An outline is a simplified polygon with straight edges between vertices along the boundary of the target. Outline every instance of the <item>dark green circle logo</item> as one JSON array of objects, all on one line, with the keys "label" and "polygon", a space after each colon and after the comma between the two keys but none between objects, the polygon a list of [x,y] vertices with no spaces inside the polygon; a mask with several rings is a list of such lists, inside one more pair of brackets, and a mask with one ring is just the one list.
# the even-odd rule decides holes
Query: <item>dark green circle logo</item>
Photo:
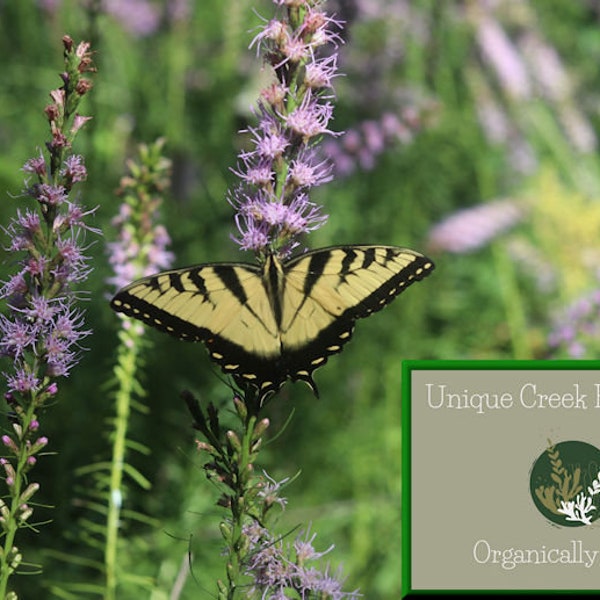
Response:
[{"label": "dark green circle logo", "polygon": [[600,450],[591,444],[579,441],[567,441],[553,444],[549,441],[549,446],[536,460],[530,473],[530,493],[537,510],[554,524],[567,527],[577,527],[589,525],[600,517]]}]

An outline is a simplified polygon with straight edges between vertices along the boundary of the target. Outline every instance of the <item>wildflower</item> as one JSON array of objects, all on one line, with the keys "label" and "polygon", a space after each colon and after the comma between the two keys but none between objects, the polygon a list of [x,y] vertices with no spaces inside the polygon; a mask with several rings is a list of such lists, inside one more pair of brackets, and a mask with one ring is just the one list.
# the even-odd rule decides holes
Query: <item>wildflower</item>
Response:
[{"label": "wildflower", "polygon": [[[119,213],[110,222],[117,232],[116,240],[107,244],[109,260],[115,274],[108,279],[108,283],[120,288],[141,277],[151,275],[172,265],[174,255],[167,249],[171,242],[166,228],[160,224],[155,224],[159,208],[162,201],[161,195],[167,185],[170,162],[160,155],[165,142],[161,138],[151,146],[141,145],[140,150],[141,164],[130,163],[131,174],[122,178],[119,192],[125,197],[119,209]],[[144,174],[144,190],[140,189],[139,182],[133,173]]]},{"label": "wildflower", "polygon": [[522,219],[523,211],[519,204],[510,199],[501,199],[458,211],[433,227],[429,234],[428,244],[433,250],[457,253],[467,253],[475,250],[487,244],[493,239],[513,226]]},{"label": "wildflower", "polygon": [[387,149],[398,143],[403,144],[409,144],[413,139],[416,132],[422,127],[423,121],[422,116],[411,109],[407,108],[399,114],[387,111],[378,119],[368,120],[350,129],[338,139],[327,140],[322,146],[321,155],[329,157],[333,165],[333,170],[338,178],[348,176],[358,169],[368,171],[375,167],[378,157]]},{"label": "wildflower", "polygon": [[270,477],[267,473],[263,471],[264,476],[266,480],[257,495],[263,502],[266,508],[269,508],[277,503],[284,510],[287,504],[287,499],[280,496],[279,494],[281,489],[289,482],[289,478],[286,478],[279,482]]},{"label": "wildflower", "polygon": [[337,68],[337,55],[335,54],[319,60],[314,60],[305,66],[305,85],[310,88],[317,90],[323,88],[331,88],[332,84],[332,79],[338,75]]},{"label": "wildflower", "polygon": [[87,176],[87,171],[85,167],[83,157],[79,155],[71,155],[65,160],[64,167],[60,173],[68,182],[73,183],[84,181]]},{"label": "wildflower", "polygon": [[[245,130],[250,146],[240,152],[237,166],[233,171],[241,181],[226,198],[234,209],[237,234],[233,238],[243,250],[252,250],[260,261],[285,257],[299,244],[299,237],[322,226],[327,218],[320,207],[309,200],[312,189],[332,178],[331,160],[316,151],[322,138],[339,136],[332,129],[331,83],[337,73],[337,53],[324,58],[319,56],[322,45],[329,43],[338,48],[341,24],[321,10],[321,0],[273,0],[284,16],[267,21],[252,43],[273,68],[277,82],[264,89],[255,111],[258,124]],[[287,502],[279,493],[288,480],[277,482],[267,475],[257,476],[254,470],[263,435],[269,424],[268,419],[259,419],[263,401],[253,392],[233,399],[242,431],[235,431],[220,423],[218,411],[211,402],[205,409],[187,392],[182,394],[194,419],[194,426],[207,440],[198,442],[198,449],[209,456],[205,469],[209,477],[224,489],[217,504],[230,510],[230,517],[221,522],[220,529],[227,546],[227,584],[219,581],[219,595],[231,598],[249,577],[248,597],[283,600],[292,594],[299,598],[357,598],[356,593],[344,594],[340,579],[307,564],[323,556],[311,546],[315,536],[299,537],[293,545],[266,528],[269,512],[276,507],[285,508]]]},{"label": "wildflower", "polygon": [[499,22],[491,17],[483,15],[476,23],[476,37],[484,59],[495,72],[500,83],[508,96],[516,100],[525,100],[532,97],[532,91],[531,81],[527,69],[518,51]]},{"label": "wildflower", "polygon": [[51,138],[47,144],[48,158],[41,153],[25,163],[23,170],[28,177],[35,177],[35,182],[25,181],[23,196],[32,200],[37,209],[20,209],[4,230],[10,241],[6,248],[14,257],[19,270],[0,286],[0,297],[6,301],[9,313],[0,316],[0,353],[9,363],[3,374],[7,390],[5,398],[14,414],[12,421],[16,436],[3,435],[2,442],[16,457],[2,463],[7,474],[6,482],[13,507],[1,524],[5,532],[9,531],[0,558],[0,597],[5,597],[8,578],[12,570],[7,567],[7,557],[16,552],[13,542],[15,532],[32,513],[33,509],[23,503],[40,487],[32,482],[22,496],[21,490],[27,473],[36,463],[35,455],[48,443],[47,438],[36,434],[40,426],[37,414],[57,391],[56,378],[67,376],[79,359],[80,341],[90,333],[84,326],[83,312],[76,308],[76,297],[73,284],[84,280],[91,271],[83,245],[85,226],[82,218],[91,213],[68,199],[72,186],[87,177],[82,157],[68,153],[75,133],[72,127],[76,120],[76,109],[82,94],[92,87],[81,75],[93,71],[87,42],[75,45],[67,35],[63,39],[66,69],[61,75],[64,85],[50,94],[53,101],[44,111],[49,121]]},{"label": "wildflower", "polygon": [[600,290],[594,290],[575,300],[554,317],[551,331],[548,337],[548,343],[555,353],[564,352],[569,358],[580,359],[586,357],[597,358],[600,351]]},{"label": "wildflower", "polygon": [[126,31],[137,37],[145,37],[151,35],[158,29],[160,22],[160,13],[158,7],[147,0],[104,0],[103,4],[104,10],[118,21]]},{"label": "wildflower", "polygon": [[[143,276],[148,276],[171,266],[174,255],[167,249],[171,241],[165,227],[156,223],[163,195],[169,184],[170,161],[163,156],[164,139],[159,139],[151,145],[141,144],[138,149],[139,159],[128,161],[128,174],[122,177],[118,193],[124,197],[118,213],[111,221],[116,233],[116,239],[107,245],[110,263],[113,268],[113,274],[107,282],[119,288]],[[110,464],[110,490],[107,486],[108,500],[106,510],[106,537],[117,539],[122,523],[121,515],[126,499],[124,475],[127,465],[127,454],[133,445],[129,441],[129,422],[135,406],[134,398],[141,388],[137,378],[138,360],[144,343],[143,336],[144,330],[141,324],[124,317],[121,322],[114,370],[115,392],[115,412],[112,421],[114,428],[111,435],[112,453]],[[107,596],[115,597],[119,579],[115,573],[119,561],[116,545],[104,554],[105,588]],[[95,485],[105,487],[107,478],[100,474]]]},{"label": "wildflower", "polygon": [[323,571],[306,564],[319,559],[334,549],[333,545],[324,552],[317,552],[312,544],[317,534],[311,536],[307,533],[302,540],[303,532],[290,544],[281,539],[275,539],[272,532],[254,522],[243,527],[243,533],[249,544],[248,560],[245,565],[245,573],[252,578],[251,590],[267,598],[288,597],[284,595],[285,590],[295,590],[300,598],[317,597],[354,600],[360,597],[357,591],[351,592],[343,592],[343,582],[341,569],[334,576],[327,565]]},{"label": "wildflower", "polygon": [[301,565],[310,560],[320,559],[323,556],[327,554],[334,549],[334,545],[331,545],[328,549],[323,552],[316,552],[312,543],[316,537],[317,533],[313,533],[309,538],[310,531],[306,531],[306,538],[297,537],[293,544],[294,549],[296,556],[296,561]]},{"label": "wildflower", "polygon": [[303,141],[328,133],[333,135],[333,133],[326,128],[332,116],[333,106],[329,103],[318,103],[313,97],[311,93],[306,93],[301,104],[288,115],[286,119],[286,126],[294,133],[302,137]]},{"label": "wildflower", "polygon": [[284,257],[298,244],[298,237],[323,225],[327,218],[307,197],[311,189],[331,179],[331,165],[329,160],[318,155],[314,148],[323,136],[338,136],[329,128],[333,110],[327,99],[333,78],[337,75],[337,53],[322,58],[318,55],[320,47],[329,43],[337,47],[341,41],[338,32],[342,24],[321,10],[320,3],[303,0],[295,3],[274,2],[288,7],[287,18],[277,18],[267,21],[251,43],[273,67],[278,81],[263,91],[255,112],[259,120],[258,125],[247,130],[251,137],[252,149],[240,152],[238,167],[233,171],[241,180],[241,185],[234,189],[228,201],[236,208],[235,221],[239,235],[232,236],[242,249],[253,250],[260,259],[272,251]]}]

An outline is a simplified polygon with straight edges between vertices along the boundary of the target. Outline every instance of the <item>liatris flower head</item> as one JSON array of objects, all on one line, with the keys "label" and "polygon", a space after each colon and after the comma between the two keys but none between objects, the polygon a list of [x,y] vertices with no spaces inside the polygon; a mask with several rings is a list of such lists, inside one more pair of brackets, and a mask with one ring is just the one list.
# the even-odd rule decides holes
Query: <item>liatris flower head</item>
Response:
[{"label": "liatris flower head", "polygon": [[600,353],[600,290],[595,290],[578,298],[555,316],[553,326],[548,338],[549,345],[557,355],[564,353],[570,358],[579,359],[586,357],[596,359]]},{"label": "liatris flower head", "polygon": [[338,139],[331,139],[324,143],[321,150],[323,155],[329,157],[333,163],[336,178],[349,176],[358,169],[369,171],[375,167],[378,157],[387,149],[393,145],[399,143],[405,145],[410,144],[416,134],[422,127],[428,117],[426,112],[430,107],[419,108],[411,106],[397,114],[393,112],[386,112],[378,119],[367,120],[349,130]]},{"label": "liatris flower head", "polygon": [[167,249],[171,241],[166,228],[160,224],[155,224],[159,208],[162,202],[162,195],[169,184],[170,161],[162,155],[165,140],[161,138],[150,145],[141,144],[139,151],[139,161],[128,160],[129,174],[122,178],[118,192],[124,199],[119,209],[119,213],[113,218],[111,223],[117,232],[117,239],[107,245],[109,261],[115,273],[107,282],[119,288],[141,277],[151,275],[172,265],[174,255]]},{"label": "liatris flower head", "polygon": [[523,219],[524,209],[520,204],[511,199],[499,199],[469,208],[463,209],[451,215],[433,227],[430,232],[428,242],[429,247],[435,251],[444,251],[461,254],[474,251],[486,245],[492,240],[512,227]]},{"label": "liatris flower head", "polygon": [[235,239],[242,249],[254,251],[260,259],[272,252],[285,257],[297,245],[299,236],[322,226],[327,218],[318,206],[309,200],[310,189],[331,180],[331,164],[318,156],[314,146],[326,135],[338,135],[329,128],[333,108],[329,100],[332,80],[337,74],[337,54],[318,56],[322,47],[330,43],[336,49],[341,40],[338,33],[341,23],[321,10],[319,0],[273,1],[286,10],[285,16],[267,21],[252,42],[274,71],[277,81],[263,91],[256,112],[259,122],[257,126],[248,128],[252,149],[241,152],[236,173],[243,182],[231,194],[229,200],[236,211],[235,220],[239,234]]},{"label": "liatris flower head", "polygon": [[51,139],[47,144],[49,155],[47,160],[42,153],[26,162],[23,168],[28,177],[25,184],[24,197],[32,198],[37,205],[37,211],[30,208],[20,209],[5,229],[10,241],[6,251],[20,255],[19,271],[2,284],[0,296],[8,302],[10,315],[0,317],[0,353],[11,359],[12,372],[5,372],[9,392],[14,398],[38,392],[50,383],[49,378],[67,375],[79,356],[79,342],[90,333],[84,329],[82,312],[75,305],[74,284],[85,279],[90,272],[83,244],[85,229],[95,231],[84,222],[93,211],[87,211],[69,197],[72,187],[88,177],[83,158],[74,154],[66,155],[75,134],[86,119],[75,112],[80,99],[92,86],[81,74],[93,71],[88,44],[83,43],[75,47],[71,39],[66,36],[63,40],[67,70],[61,74],[64,86],[51,92],[52,103],[45,109],[50,125]]},{"label": "liatris flower head", "polygon": [[57,391],[56,379],[68,375],[79,359],[82,340],[91,333],[85,328],[83,311],[77,307],[77,293],[74,286],[84,280],[90,272],[84,244],[86,230],[97,231],[85,223],[94,210],[85,210],[72,196],[73,187],[88,177],[83,157],[71,152],[72,143],[79,130],[89,119],[76,112],[81,99],[91,88],[91,82],[82,76],[94,70],[88,43],[76,44],[66,35],[63,39],[65,70],[59,75],[64,85],[50,93],[52,101],[44,111],[49,122],[51,138],[46,144],[47,155],[41,152],[25,163],[23,170],[26,175],[22,201],[29,204],[16,210],[17,214],[4,230],[9,239],[5,250],[15,256],[18,271],[0,285],[0,297],[6,301],[8,311],[0,317],[0,353],[6,365],[2,373],[6,383],[5,399],[10,409],[9,418],[14,432],[2,436],[2,443],[10,454],[0,462],[6,474],[7,493],[0,502],[0,526],[5,542],[0,557],[0,597],[6,597],[8,579],[22,559],[14,540],[17,529],[24,526],[34,510],[27,502],[37,491],[40,485],[30,482],[29,472],[37,462],[36,455],[48,442],[47,437],[38,435],[39,424],[38,415]]},{"label": "liatris flower head", "polygon": [[333,545],[323,552],[316,551],[312,543],[317,535],[309,532],[300,533],[292,543],[286,543],[283,539],[275,537],[272,532],[261,526],[257,521],[243,526],[243,534],[249,546],[248,559],[245,565],[245,574],[252,578],[251,590],[265,598],[287,598],[286,590],[294,590],[301,598],[328,598],[356,600],[361,596],[358,592],[343,592],[343,580],[341,571],[332,574],[328,565],[322,570],[308,564],[320,559],[334,549]]}]

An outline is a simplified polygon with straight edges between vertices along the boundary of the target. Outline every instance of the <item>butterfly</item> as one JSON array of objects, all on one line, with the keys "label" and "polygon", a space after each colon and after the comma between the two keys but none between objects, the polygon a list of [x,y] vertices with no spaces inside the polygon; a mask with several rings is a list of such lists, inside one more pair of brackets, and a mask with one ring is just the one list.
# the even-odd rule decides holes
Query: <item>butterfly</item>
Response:
[{"label": "butterfly", "polygon": [[183,340],[203,342],[213,360],[242,387],[255,386],[260,403],[279,390],[287,379],[304,381],[318,397],[318,390],[312,377],[313,371],[326,363],[329,356],[340,352],[352,336],[355,321],[381,309],[414,282],[425,278],[435,267],[430,259],[412,250],[391,246],[349,245],[313,250],[284,261],[269,253],[263,265],[236,262],[210,263],[162,272],[136,281],[120,290],[110,302],[113,309]]}]

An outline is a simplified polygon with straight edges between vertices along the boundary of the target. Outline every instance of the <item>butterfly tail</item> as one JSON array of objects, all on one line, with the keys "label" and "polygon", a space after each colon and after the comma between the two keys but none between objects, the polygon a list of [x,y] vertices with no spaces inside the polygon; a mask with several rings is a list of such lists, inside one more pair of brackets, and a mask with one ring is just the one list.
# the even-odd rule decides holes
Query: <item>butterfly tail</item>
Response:
[{"label": "butterfly tail", "polygon": [[294,381],[301,381],[305,383],[310,389],[316,398],[319,398],[319,393],[318,388],[310,373],[306,371],[301,372],[297,372],[291,379]]}]

